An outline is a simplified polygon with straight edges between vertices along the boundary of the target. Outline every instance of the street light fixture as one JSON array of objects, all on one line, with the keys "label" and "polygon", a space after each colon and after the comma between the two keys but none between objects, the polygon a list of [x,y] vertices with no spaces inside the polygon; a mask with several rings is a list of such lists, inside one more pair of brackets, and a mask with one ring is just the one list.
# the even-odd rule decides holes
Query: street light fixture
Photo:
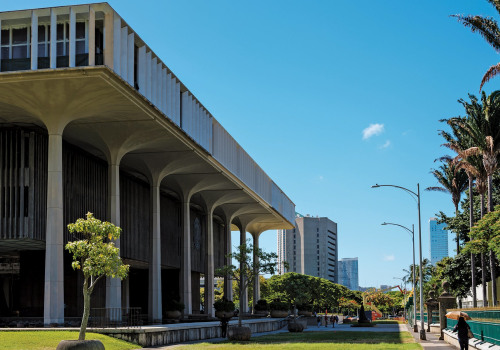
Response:
[{"label": "street light fixture", "polygon": [[421,223],[420,200],[420,196],[419,183],[417,183],[417,193],[407,188],[401,186],[393,185],[382,185],[376,184],[370,187],[373,188],[386,187],[394,187],[403,190],[409,194],[415,199],[417,199],[418,218],[419,230],[419,254],[420,266],[419,271],[420,281],[419,285],[420,297],[420,320],[421,324],[420,331],[420,340],[426,340],[425,328],[424,324],[423,305],[423,292],[422,261],[422,250],[421,227]]},{"label": "street light fixture", "polygon": [[[414,226],[412,223],[412,228],[411,230],[408,228],[402,225],[394,223],[389,223],[385,222],[380,225],[391,225],[398,226],[406,230],[410,233],[412,240],[412,244],[413,250],[412,248],[413,258],[413,263],[412,267],[413,271],[412,275],[413,279],[413,293],[416,293],[415,266],[415,249],[414,230]],[[416,300],[414,300],[413,305],[414,310],[413,315],[414,320],[413,323],[414,332],[418,332],[418,328],[416,320]],[[415,296],[414,299],[416,299]]]}]

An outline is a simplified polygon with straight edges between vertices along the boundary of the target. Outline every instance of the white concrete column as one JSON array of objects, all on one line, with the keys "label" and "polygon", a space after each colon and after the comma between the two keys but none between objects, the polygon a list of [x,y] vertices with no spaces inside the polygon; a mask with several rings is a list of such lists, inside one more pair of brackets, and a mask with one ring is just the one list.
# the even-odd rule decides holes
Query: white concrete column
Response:
[{"label": "white concrete column", "polygon": [[96,52],[95,37],[95,10],[94,10],[92,5],[90,5],[89,8],[89,15],[88,36],[88,65],[91,66],[95,66],[95,56]]},{"label": "white concrete column", "polygon": [[70,7],[69,22],[69,68],[74,67],[76,66],[75,62],[76,50],[76,15],[75,11],[73,7]]},{"label": "white concrete column", "polygon": [[38,16],[35,11],[32,11],[31,22],[31,70],[36,70],[38,67]]},{"label": "white concrete column", "polygon": [[146,96],[146,46],[141,46],[143,47],[139,47],[138,52],[138,83],[139,89],[138,91],[144,96]]},{"label": "white concrete column", "polygon": [[191,238],[190,225],[191,227],[190,218],[190,202],[189,198],[184,200],[182,209],[183,211],[183,240],[182,254],[181,277],[181,289],[182,301],[185,305],[184,314],[192,314],[192,297],[191,274]]},{"label": "white concrete column", "polygon": [[[110,164],[108,167],[108,178],[109,196],[108,213],[109,221],[117,226],[120,226],[120,171],[119,164]],[[121,280],[118,278],[114,278],[106,277],[106,308],[121,308]],[[120,238],[115,243],[116,247],[120,248]]]},{"label": "white concrete column", "polygon": [[207,238],[206,263],[205,286],[205,312],[212,317],[214,317],[215,313],[213,305],[215,300],[214,299],[214,251],[213,228],[213,208],[209,208],[206,215],[207,221]]},{"label": "white concrete column", "polygon": [[[231,224],[230,219],[226,219],[224,231],[225,238],[225,242],[224,261],[225,265],[231,265],[232,263],[231,258],[226,256],[232,253],[231,232]],[[233,300],[233,295],[232,284],[233,282],[230,276],[226,275],[224,278],[224,295],[227,300]]]},{"label": "white concrete column", "polygon": [[152,212],[152,238],[151,245],[152,251],[150,265],[150,274],[149,289],[150,301],[149,305],[150,307],[149,314],[150,320],[154,323],[161,323],[162,319],[162,295],[161,272],[161,224],[160,201],[160,186],[151,186]]},{"label": "white concrete column", "polygon": [[120,74],[123,79],[127,81],[128,81],[128,27],[126,26],[122,28],[121,27],[120,32],[121,32],[120,39],[121,40],[120,47]]},{"label": "white concrete column", "polygon": [[134,80],[134,65],[135,37],[133,32],[130,34],[128,34],[127,45],[127,79],[128,83],[132,86],[134,86],[135,81]]},{"label": "white concrete column", "polygon": [[109,68],[114,69],[114,11],[109,12],[105,13],[104,24],[104,45],[103,49],[104,53],[104,65],[108,66]]},{"label": "white concrete column", "polygon": [[[243,310],[240,310],[240,312],[248,312],[248,287],[243,290],[241,301],[241,305],[243,305]],[[246,231],[243,227],[243,229],[240,229],[240,245],[246,244]],[[240,261],[240,271],[244,271],[244,266]],[[242,281],[242,285],[245,282],[241,276]]]},{"label": "white concrete column", "polygon": [[[260,298],[260,282],[259,278],[258,269],[254,270],[254,277],[255,275],[253,286],[253,306],[254,308],[257,303],[257,302]],[[259,234],[254,234],[252,235],[253,239],[253,261],[257,263],[258,265],[259,260],[258,253],[257,255],[259,248]]]},{"label": "white concrete column", "polygon": [[47,208],[46,241],[45,278],[44,301],[44,324],[64,324],[64,283],[63,252],[64,252],[63,239],[64,226],[63,219],[63,193],[62,170],[62,135],[58,133],[53,133],[49,132],[48,141],[48,168],[47,191]]},{"label": "white concrete column", "polygon": [[113,51],[113,70],[119,75],[121,75],[121,18],[114,12],[113,23],[113,46],[114,44]]},{"label": "white concrete column", "polygon": [[50,68],[53,69],[57,68],[57,15],[53,8],[50,11],[50,64]]}]

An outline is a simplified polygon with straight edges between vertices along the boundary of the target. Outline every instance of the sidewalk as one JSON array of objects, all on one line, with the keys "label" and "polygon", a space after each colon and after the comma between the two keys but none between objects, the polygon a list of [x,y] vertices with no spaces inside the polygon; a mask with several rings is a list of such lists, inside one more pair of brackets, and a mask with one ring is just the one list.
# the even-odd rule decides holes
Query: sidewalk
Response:
[{"label": "sidewalk", "polygon": [[420,343],[424,350],[456,350],[457,348],[449,344],[444,341],[438,339],[440,334],[429,333],[431,332],[426,332],[426,340],[420,340],[420,332],[414,332],[412,327],[406,325],[407,330],[412,334],[416,342]]}]

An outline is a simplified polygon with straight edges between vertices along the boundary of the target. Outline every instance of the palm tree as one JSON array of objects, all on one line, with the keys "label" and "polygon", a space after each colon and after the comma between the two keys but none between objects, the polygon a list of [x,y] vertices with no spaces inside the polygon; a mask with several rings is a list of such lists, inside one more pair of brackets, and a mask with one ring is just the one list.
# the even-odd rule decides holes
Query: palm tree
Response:
[{"label": "palm tree", "polygon": [[[451,194],[453,203],[455,207],[455,214],[458,215],[458,206],[460,202],[461,195],[467,187],[468,179],[466,174],[463,170],[458,168],[452,161],[451,158],[440,158],[446,162],[437,169],[433,169],[431,172],[436,178],[441,185],[442,186],[429,187],[425,189],[428,191],[438,191]],[[460,245],[459,233],[457,232],[456,240],[457,242],[457,253],[459,253]]]},{"label": "palm tree", "polygon": [[[488,208],[488,212],[493,211],[493,199],[492,178],[494,173],[498,168],[498,159],[500,156],[500,91],[496,91],[487,96],[483,91],[481,97],[481,102],[473,95],[468,95],[471,101],[467,102],[462,99],[458,101],[463,104],[467,114],[467,118],[451,118],[447,123],[458,127],[461,133],[465,133],[469,135],[471,142],[474,146],[463,151],[464,156],[481,156],[483,165],[487,177]],[[493,301],[493,306],[496,306],[496,288],[495,257],[493,251],[489,250]],[[483,182],[478,186],[484,186]]]},{"label": "palm tree", "polygon": [[[468,177],[469,201],[469,233],[474,224],[473,195],[473,183],[475,177],[476,179],[476,186],[481,197],[482,204],[481,211],[481,218],[484,214],[484,194],[486,190],[486,173],[480,157],[476,155],[468,156],[463,152],[473,146],[472,142],[468,134],[463,132],[464,131],[455,124],[451,124],[452,134],[441,130],[440,134],[448,142],[442,145],[451,149],[458,154],[453,160],[454,163],[465,171]],[[476,289],[477,283],[475,263],[475,254],[471,252],[471,273],[473,306],[477,308],[477,298]],[[484,253],[481,253],[482,281],[486,280],[486,273],[484,257]],[[483,298],[483,303],[487,301],[486,292],[486,284],[483,281],[482,286]],[[449,120],[442,120],[446,122]]]},{"label": "palm tree", "polygon": [[[498,52],[500,52],[500,30],[497,21],[490,17],[485,17],[477,15],[474,16],[470,15],[451,15],[466,27],[470,28],[472,32],[477,32]],[[489,68],[483,77],[481,82],[479,91],[481,91],[484,84],[499,73],[500,73],[500,63],[497,63]],[[500,0],[486,0],[493,5],[500,15]]]}]

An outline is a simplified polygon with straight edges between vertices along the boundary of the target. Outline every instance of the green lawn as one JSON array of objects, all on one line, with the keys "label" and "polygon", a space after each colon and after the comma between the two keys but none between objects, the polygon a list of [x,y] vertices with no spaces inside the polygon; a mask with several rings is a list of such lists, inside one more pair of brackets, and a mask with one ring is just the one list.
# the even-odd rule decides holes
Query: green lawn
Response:
[{"label": "green lawn", "polygon": [[[74,340],[78,339],[78,332],[64,331],[0,331],[0,350],[8,349],[11,350],[54,350],[61,340]],[[99,339],[104,345],[106,350],[128,350],[142,348],[138,345],[134,344],[103,335],[94,333],[86,333],[86,339]]]},{"label": "green lawn", "polygon": [[233,350],[246,349],[267,350],[274,349],[301,350],[324,349],[347,350],[415,350],[423,349],[413,338],[409,332],[361,332],[339,331],[333,331],[331,332],[278,333],[273,335],[254,337],[248,342],[240,343],[226,341],[218,343],[204,343],[181,346],[180,349],[190,350],[205,349],[229,349]]}]

